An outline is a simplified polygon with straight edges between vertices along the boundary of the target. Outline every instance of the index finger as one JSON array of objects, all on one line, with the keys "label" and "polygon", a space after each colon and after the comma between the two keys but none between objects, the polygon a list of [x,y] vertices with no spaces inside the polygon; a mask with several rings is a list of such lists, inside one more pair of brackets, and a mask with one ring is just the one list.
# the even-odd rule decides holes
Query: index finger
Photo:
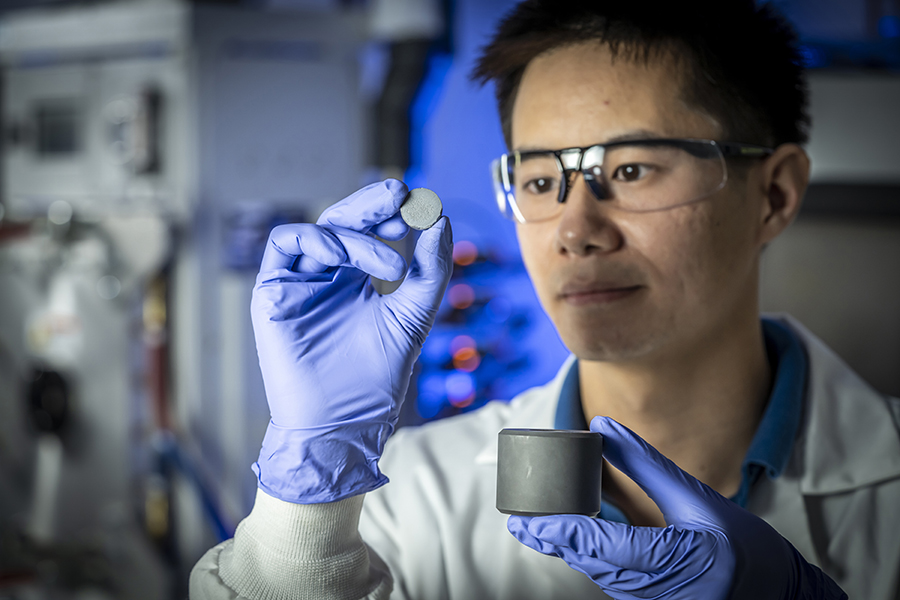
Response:
[{"label": "index finger", "polygon": [[408,192],[407,184],[395,179],[389,179],[370,185],[356,192],[325,210],[317,221],[317,225],[330,225],[353,230],[362,233],[366,233],[372,228],[396,215]]},{"label": "index finger", "polygon": [[279,225],[271,230],[260,266],[260,272],[281,269],[291,270],[295,262],[299,258],[313,259],[320,265],[322,270],[328,266],[338,266],[347,260],[346,252],[340,242],[329,232],[315,225],[304,223]]},{"label": "index finger", "polygon": [[590,430],[603,434],[604,440],[603,456],[607,461],[640,486],[662,511],[667,523],[684,524],[705,518],[704,510],[697,510],[701,506],[711,507],[710,501],[716,502],[717,493],[682,469],[629,429],[609,417],[598,416],[591,420]]}]

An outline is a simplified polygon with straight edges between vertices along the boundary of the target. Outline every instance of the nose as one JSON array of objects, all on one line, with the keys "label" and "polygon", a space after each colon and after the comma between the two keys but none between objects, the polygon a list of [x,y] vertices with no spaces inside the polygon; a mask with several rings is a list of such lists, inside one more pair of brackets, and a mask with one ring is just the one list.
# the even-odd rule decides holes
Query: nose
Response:
[{"label": "nose", "polygon": [[624,239],[620,230],[611,218],[609,207],[598,201],[580,176],[573,179],[559,218],[556,235],[557,250],[562,253],[569,253],[576,256],[586,256],[592,253],[606,253],[616,251],[622,247]]}]

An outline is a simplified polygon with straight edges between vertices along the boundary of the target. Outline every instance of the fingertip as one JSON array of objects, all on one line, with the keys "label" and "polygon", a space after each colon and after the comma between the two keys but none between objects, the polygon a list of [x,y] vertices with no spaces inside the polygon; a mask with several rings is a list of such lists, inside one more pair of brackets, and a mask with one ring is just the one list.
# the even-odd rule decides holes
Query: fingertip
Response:
[{"label": "fingertip", "polygon": [[507,528],[511,533],[515,535],[519,532],[527,530],[527,525],[530,518],[517,515],[511,515],[507,521]]},{"label": "fingertip", "polygon": [[453,234],[451,222],[447,216],[443,216],[439,219],[439,223],[442,228],[441,233],[441,237],[444,248],[452,257],[453,245]]},{"label": "fingertip", "polygon": [[597,416],[592,419],[590,426],[591,431],[602,434],[605,438],[612,438],[633,443],[640,443],[644,440],[630,429],[609,416]]},{"label": "fingertip", "polygon": [[442,215],[435,224],[432,228],[436,228],[441,232],[443,236],[449,236],[451,243],[452,241],[452,227],[449,219],[446,215]]},{"label": "fingertip", "polygon": [[386,281],[399,281],[405,277],[408,269],[408,265],[404,257],[394,249],[382,243],[378,243],[374,247],[375,253],[378,258],[377,265],[377,273],[370,273],[375,276]]},{"label": "fingertip", "polygon": [[291,268],[292,271],[300,273],[320,273],[325,271],[330,267],[336,266],[341,263],[329,264],[318,261],[307,255],[302,255],[297,258]]},{"label": "fingertip", "polygon": [[443,216],[439,219],[439,223],[442,228],[442,238],[445,242],[448,247],[452,250],[453,242],[453,234],[451,222],[447,216]]},{"label": "fingertip", "polygon": [[640,438],[624,426],[609,416],[596,416],[591,421],[590,430],[603,436],[603,455],[618,468],[622,468],[620,458],[635,450],[640,448]]},{"label": "fingertip", "polygon": [[421,234],[418,241],[417,246],[431,254],[442,255],[448,253],[452,255],[452,247],[453,243],[452,232],[452,228],[449,220],[446,216],[442,216],[433,226]]},{"label": "fingertip", "polygon": [[591,420],[590,427],[591,432],[602,433],[609,431],[617,425],[619,424],[610,417],[604,416],[596,416]]},{"label": "fingertip", "polygon": [[399,260],[389,266],[389,277],[391,277],[385,281],[398,281],[404,278],[408,270],[408,265],[403,257],[398,255]]},{"label": "fingertip", "polygon": [[407,195],[409,190],[407,185],[403,182],[394,178],[388,178],[383,181],[383,183],[386,188],[392,195],[397,196],[402,194],[403,198]]},{"label": "fingertip", "polygon": [[558,527],[560,523],[560,516],[554,515],[531,518],[527,525],[527,529],[530,534],[538,538],[544,539],[543,533]]},{"label": "fingertip", "polygon": [[678,506],[676,490],[683,489],[693,489],[693,482],[699,482],[664,455],[657,450],[637,433],[611,418],[599,416],[592,419],[591,430],[603,434],[603,457],[614,467],[640,486],[662,511],[667,518]]},{"label": "fingertip", "polygon": [[[422,232],[417,241],[414,253],[414,261],[418,268],[417,274],[434,281],[442,281],[445,286],[453,270],[452,250],[453,246],[449,219],[441,217],[437,223],[429,229]],[[441,294],[445,291],[441,288]]]},{"label": "fingertip", "polygon": [[398,241],[404,238],[408,235],[410,228],[402,219],[398,213],[397,215],[381,223],[374,227],[373,233],[384,240],[393,241]]},{"label": "fingertip", "polygon": [[537,538],[528,531],[528,524],[531,518],[513,515],[507,520],[507,529],[517,541],[527,546],[537,550],[542,545],[542,541]]}]

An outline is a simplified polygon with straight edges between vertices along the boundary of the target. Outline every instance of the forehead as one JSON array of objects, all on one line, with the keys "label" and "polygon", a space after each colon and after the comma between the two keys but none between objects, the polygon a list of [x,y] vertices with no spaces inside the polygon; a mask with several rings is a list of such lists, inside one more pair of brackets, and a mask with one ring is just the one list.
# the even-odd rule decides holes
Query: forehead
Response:
[{"label": "forehead", "polygon": [[585,42],[552,50],[537,57],[528,64],[522,77],[512,111],[511,130],[513,149],[540,148],[550,149],[583,146],[600,143],[619,136],[640,134],[646,136],[704,138],[717,138],[720,128],[713,118],[687,104],[683,99],[682,85],[684,69],[667,52],[654,55],[645,60],[620,54],[614,58],[607,45],[597,42]]}]

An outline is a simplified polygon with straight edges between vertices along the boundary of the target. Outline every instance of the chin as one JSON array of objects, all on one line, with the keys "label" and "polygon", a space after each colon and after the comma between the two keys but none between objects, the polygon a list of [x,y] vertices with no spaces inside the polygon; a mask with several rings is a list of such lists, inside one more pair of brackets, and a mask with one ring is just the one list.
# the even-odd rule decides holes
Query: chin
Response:
[{"label": "chin", "polygon": [[589,361],[620,362],[648,357],[664,345],[666,336],[664,328],[647,327],[647,323],[621,322],[612,325],[590,324],[576,324],[558,329],[561,338],[568,349],[580,359]]},{"label": "chin", "polygon": [[622,345],[589,343],[576,344],[566,344],[572,353],[580,360],[600,362],[625,362],[634,360],[646,356],[652,352],[652,345]]}]

